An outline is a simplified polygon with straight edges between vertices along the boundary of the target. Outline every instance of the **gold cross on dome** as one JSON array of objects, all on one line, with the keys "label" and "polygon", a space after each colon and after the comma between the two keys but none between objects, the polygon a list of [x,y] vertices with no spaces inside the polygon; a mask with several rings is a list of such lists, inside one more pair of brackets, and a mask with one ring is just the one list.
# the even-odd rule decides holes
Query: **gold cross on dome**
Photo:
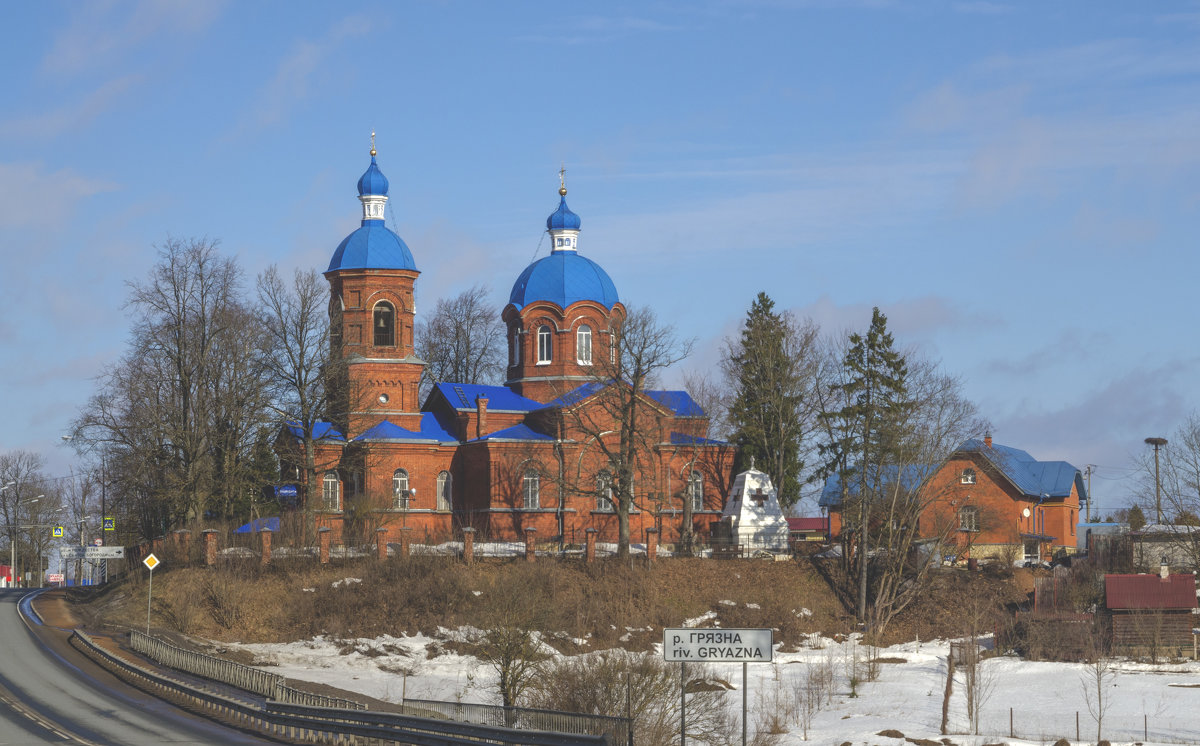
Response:
[{"label": "gold cross on dome", "polygon": [[375,131],[371,131],[371,146],[370,155],[373,157],[377,155],[376,150],[375,143],[376,135]]},{"label": "gold cross on dome", "polygon": [[560,168],[559,174],[560,178],[560,187],[565,188],[565,163]]}]

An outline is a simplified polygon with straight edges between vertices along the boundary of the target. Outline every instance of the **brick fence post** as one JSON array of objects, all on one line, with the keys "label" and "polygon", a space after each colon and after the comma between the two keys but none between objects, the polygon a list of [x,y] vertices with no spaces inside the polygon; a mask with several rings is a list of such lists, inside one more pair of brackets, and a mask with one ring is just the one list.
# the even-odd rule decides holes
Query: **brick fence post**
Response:
[{"label": "brick fence post", "polygon": [[375,530],[376,537],[377,557],[380,561],[386,560],[388,556],[387,528],[381,527]]},{"label": "brick fence post", "polygon": [[407,559],[410,555],[410,540],[412,528],[405,526],[400,528],[401,557]]},{"label": "brick fence post", "polygon": [[191,532],[187,529],[181,529],[175,532],[180,536],[182,544],[182,556],[186,564],[190,564],[191,556]]},{"label": "brick fence post", "polygon": [[528,562],[533,562],[535,559],[535,553],[534,544],[536,533],[536,528],[532,527],[525,527],[525,557]]},{"label": "brick fence post", "polygon": [[463,540],[464,544],[463,557],[465,563],[469,564],[473,563],[474,555],[474,537],[475,529],[471,527],[467,527],[463,529]]},{"label": "brick fence post", "polygon": [[272,547],[272,533],[270,529],[265,527],[260,531],[261,549],[261,564],[266,565],[270,564]]},{"label": "brick fence post", "polygon": [[652,562],[656,560],[658,547],[658,528],[649,528],[647,531],[647,555],[648,561]]},{"label": "brick fence post", "polygon": [[585,560],[588,564],[594,562],[596,555],[596,551],[597,529],[593,528],[588,528],[585,532]]},{"label": "brick fence post", "polygon": [[211,566],[215,564],[217,552],[217,536],[219,532],[214,529],[207,529],[202,532],[204,537],[205,549],[205,561],[206,565]]},{"label": "brick fence post", "polygon": [[318,529],[319,539],[319,551],[320,563],[325,565],[330,563],[331,527],[325,526]]}]

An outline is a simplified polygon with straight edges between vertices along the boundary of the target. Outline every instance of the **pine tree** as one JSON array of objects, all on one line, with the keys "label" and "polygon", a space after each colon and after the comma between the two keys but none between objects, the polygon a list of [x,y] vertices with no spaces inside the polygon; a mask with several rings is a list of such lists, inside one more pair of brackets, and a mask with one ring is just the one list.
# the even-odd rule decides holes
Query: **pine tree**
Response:
[{"label": "pine tree", "polygon": [[814,327],[797,325],[788,315],[775,312],[774,302],[766,293],[760,292],[749,309],[739,340],[729,344],[725,375],[733,395],[728,416],[735,429],[732,439],[739,449],[734,471],[741,471],[753,465],[767,473],[776,487],[782,505],[786,506],[798,501],[800,486],[799,476],[804,466],[801,454],[801,441],[811,427],[811,417],[805,413],[805,392],[816,366],[814,353],[816,331]]},{"label": "pine tree", "polygon": [[885,484],[903,478],[898,461],[894,456],[900,450],[905,434],[902,424],[908,404],[906,397],[907,363],[893,347],[893,337],[887,330],[885,315],[876,306],[867,334],[850,334],[850,346],[842,362],[843,380],[834,387],[844,406],[826,415],[830,440],[823,449],[828,458],[827,472],[838,474],[841,483],[843,516],[857,543],[852,569],[857,578],[856,616],[865,622],[867,611],[868,569],[872,508]]}]

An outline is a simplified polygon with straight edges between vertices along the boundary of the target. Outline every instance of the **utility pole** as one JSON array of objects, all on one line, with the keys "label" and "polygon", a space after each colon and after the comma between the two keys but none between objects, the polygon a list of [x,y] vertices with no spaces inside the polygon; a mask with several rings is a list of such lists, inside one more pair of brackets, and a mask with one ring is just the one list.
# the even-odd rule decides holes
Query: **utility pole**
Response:
[{"label": "utility pole", "polygon": [[1094,465],[1088,464],[1085,467],[1085,476],[1087,480],[1087,494],[1088,498],[1086,504],[1086,522],[1090,523],[1092,521],[1090,510],[1092,503],[1092,497],[1091,476]]},{"label": "utility pole", "polygon": [[1159,471],[1159,450],[1161,446],[1165,446],[1168,442],[1166,438],[1158,437],[1147,437],[1144,442],[1154,447],[1155,469],[1155,486],[1156,508],[1156,523],[1162,525],[1161,499],[1161,495]]}]

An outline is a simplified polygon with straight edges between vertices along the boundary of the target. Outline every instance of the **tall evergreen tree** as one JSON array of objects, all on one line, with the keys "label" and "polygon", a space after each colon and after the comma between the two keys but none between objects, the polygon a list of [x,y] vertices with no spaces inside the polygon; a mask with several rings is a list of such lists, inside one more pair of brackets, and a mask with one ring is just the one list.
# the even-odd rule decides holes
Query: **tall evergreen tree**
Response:
[{"label": "tall evergreen tree", "polygon": [[909,404],[906,394],[907,365],[903,356],[893,348],[893,338],[886,325],[886,316],[876,307],[866,334],[850,334],[848,348],[842,363],[843,380],[834,387],[843,407],[826,415],[830,438],[824,449],[829,459],[827,471],[839,475],[842,491],[843,515],[856,543],[850,570],[857,577],[856,614],[862,622],[867,616],[868,564],[872,510],[886,486],[904,478],[902,459],[898,458],[906,434],[904,425]]},{"label": "tall evergreen tree", "polygon": [[760,292],[749,309],[739,338],[727,345],[725,377],[732,394],[728,417],[734,429],[732,439],[738,448],[735,471],[745,470],[753,464],[767,473],[776,487],[782,504],[791,505],[799,499],[801,473],[803,469],[803,441],[813,427],[814,421],[806,394],[816,375],[817,361],[815,350],[817,335],[815,327],[796,323],[789,314],[775,312],[775,303],[766,293]]}]

